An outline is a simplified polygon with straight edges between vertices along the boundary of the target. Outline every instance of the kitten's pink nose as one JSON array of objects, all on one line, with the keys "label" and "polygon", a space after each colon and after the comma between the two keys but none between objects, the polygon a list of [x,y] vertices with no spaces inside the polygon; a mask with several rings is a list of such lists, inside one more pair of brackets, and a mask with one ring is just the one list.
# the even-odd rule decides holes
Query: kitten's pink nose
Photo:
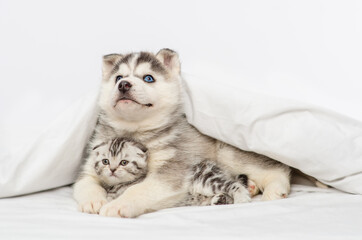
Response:
[{"label": "kitten's pink nose", "polygon": [[116,170],[117,169],[110,169],[110,170],[113,174]]}]

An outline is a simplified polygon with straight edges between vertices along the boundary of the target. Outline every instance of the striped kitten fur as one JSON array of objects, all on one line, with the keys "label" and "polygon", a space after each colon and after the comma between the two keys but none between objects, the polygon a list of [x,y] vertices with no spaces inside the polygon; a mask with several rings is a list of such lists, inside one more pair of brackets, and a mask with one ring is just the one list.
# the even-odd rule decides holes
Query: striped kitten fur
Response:
[{"label": "striped kitten fur", "polygon": [[[92,138],[89,143],[90,152],[99,142],[107,142],[115,138],[124,138],[141,143],[148,149],[147,174],[144,180],[127,188],[124,193],[112,201],[107,203],[107,192],[99,183],[98,177],[94,170],[94,164],[91,156],[86,157],[82,173],[74,186],[74,196],[82,212],[98,213],[103,216],[126,217],[136,217],[142,214],[174,206],[185,198],[189,192],[188,175],[191,167],[206,159],[234,176],[245,173],[263,193],[262,200],[272,200],[284,198],[288,195],[290,188],[290,170],[287,166],[265,156],[250,152],[246,152],[207,136],[201,133],[187,122],[182,106],[183,102],[182,95],[181,67],[177,52],[167,49],[163,49],[156,54],[145,52],[125,54],[112,54],[103,57],[103,77],[98,104],[100,108],[99,119]],[[247,190],[240,199],[249,200]],[[221,84],[228,79],[219,79]]]},{"label": "striped kitten fur", "polygon": [[112,200],[121,195],[129,186],[141,182],[146,177],[147,171],[147,149],[142,144],[124,139],[116,138],[106,143],[102,143],[93,148],[94,164],[94,169],[99,179],[99,183],[107,191],[107,200]]},{"label": "striped kitten fur", "polygon": [[[94,169],[99,178],[100,185],[107,191],[107,200],[109,201],[114,199],[121,195],[127,188],[144,180],[147,173],[147,149],[141,144],[126,139],[116,138],[108,142],[98,145],[93,149],[94,165]],[[245,197],[248,185],[248,180],[246,175],[240,175],[236,178],[222,170],[209,160],[203,160],[203,161],[191,167],[188,176],[189,192],[186,197],[174,206],[202,206],[211,205],[230,204],[234,203],[245,202]]]}]

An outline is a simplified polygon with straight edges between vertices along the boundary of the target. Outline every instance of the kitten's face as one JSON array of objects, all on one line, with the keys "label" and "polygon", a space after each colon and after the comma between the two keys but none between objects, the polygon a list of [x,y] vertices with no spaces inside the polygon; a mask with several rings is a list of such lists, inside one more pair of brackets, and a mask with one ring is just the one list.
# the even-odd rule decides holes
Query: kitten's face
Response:
[{"label": "kitten's face", "polygon": [[103,182],[111,186],[122,183],[133,181],[139,178],[144,176],[147,172],[147,149],[141,145],[134,142],[121,139],[112,139],[114,140],[102,144],[97,147],[92,151],[95,156],[95,160],[94,167],[97,174]]}]

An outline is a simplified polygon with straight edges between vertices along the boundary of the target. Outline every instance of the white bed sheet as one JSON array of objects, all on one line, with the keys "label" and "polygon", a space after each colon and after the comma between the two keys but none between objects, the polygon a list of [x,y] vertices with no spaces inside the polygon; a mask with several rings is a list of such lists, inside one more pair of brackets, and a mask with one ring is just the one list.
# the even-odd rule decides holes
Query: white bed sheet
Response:
[{"label": "white bed sheet", "polygon": [[76,204],[72,197],[72,187],[65,187],[25,196],[5,199],[0,199],[0,239],[141,239],[209,239],[289,239],[362,239],[362,196],[344,193],[331,189],[323,189],[302,185],[293,184],[290,198],[267,202],[261,202],[258,197],[248,204],[220,206],[172,208],[144,215],[136,219],[109,218],[81,213],[76,210]]}]

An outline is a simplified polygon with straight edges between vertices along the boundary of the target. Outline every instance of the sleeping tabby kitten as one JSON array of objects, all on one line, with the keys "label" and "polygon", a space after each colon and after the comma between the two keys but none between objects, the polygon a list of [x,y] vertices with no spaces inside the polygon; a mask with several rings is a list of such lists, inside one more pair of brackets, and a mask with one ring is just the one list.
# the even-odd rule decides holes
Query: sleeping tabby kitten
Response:
[{"label": "sleeping tabby kitten", "polygon": [[[148,153],[146,148],[141,144],[125,139],[117,138],[105,143],[100,144],[93,148],[93,153],[96,158],[94,164],[94,169],[99,178],[99,184],[107,191],[107,201],[115,199],[125,191],[131,185],[141,182],[146,177],[147,171],[147,163]],[[190,167],[189,184],[189,192],[183,201],[175,206],[192,206],[228,204],[245,202],[245,192],[247,192],[248,184],[249,183],[250,194],[256,194],[255,185],[249,180],[246,175],[240,175],[234,178],[223,171],[212,162],[207,160],[203,160],[198,163]]]}]

